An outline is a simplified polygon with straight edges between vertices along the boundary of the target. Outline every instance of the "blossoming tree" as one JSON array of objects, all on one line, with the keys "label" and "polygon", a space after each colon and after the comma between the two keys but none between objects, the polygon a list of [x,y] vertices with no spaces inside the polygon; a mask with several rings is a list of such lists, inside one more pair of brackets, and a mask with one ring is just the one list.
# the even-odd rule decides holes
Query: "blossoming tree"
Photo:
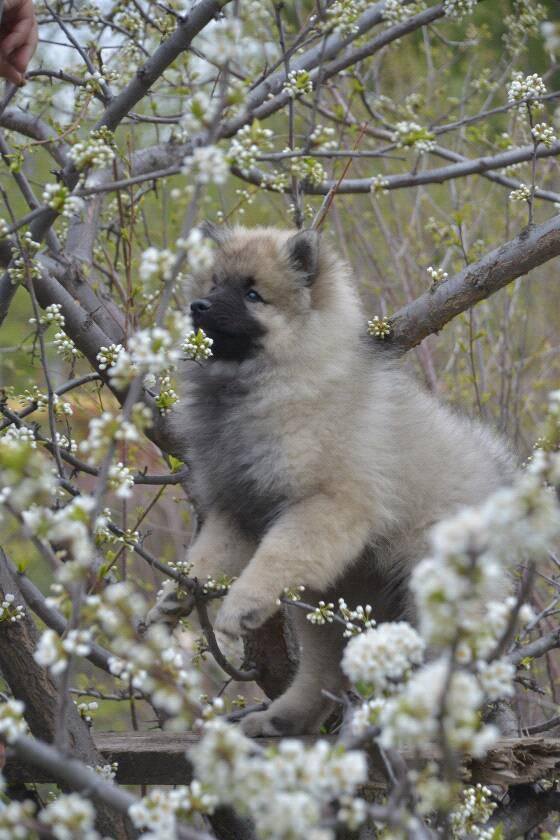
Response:
[{"label": "blossoming tree", "polygon": [[[556,115],[560,18],[553,2],[452,0],[299,0],[294,3],[216,0],[82,3],[47,1],[36,4],[41,45],[23,88],[7,84],[0,103],[0,154],[3,160],[0,301],[0,512],[4,550],[0,550],[0,763],[7,762],[0,795],[0,837],[273,838],[515,838],[540,826],[552,830],[560,802],[550,778],[560,752],[554,741],[524,738],[520,758],[510,738],[554,732],[557,683],[559,577],[560,397],[556,334],[559,291],[547,281],[547,262],[560,254]],[[212,628],[212,605],[231,581],[190,579],[183,546],[196,524],[182,485],[188,469],[175,458],[167,422],[180,405],[177,368],[209,357],[212,343],[185,318],[190,273],[209,264],[213,249],[200,224],[207,219],[315,226],[337,240],[360,284],[372,344],[410,355],[427,385],[494,423],[513,438],[527,460],[514,485],[434,528],[431,555],[420,562],[411,580],[419,622],[377,624],[368,604],[309,603],[301,590],[285,592],[281,614],[246,642],[244,654],[222,650]],[[339,698],[340,713],[323,739],[262,745],[243,736],[234,723],[253,704],[282,691],[297,655],[289,638],[289,615],[303,609],[316,628],[335,622],[348,640],[342,664],[351,690]],[[162,731],[157,755],[128,775],[92,725]],[[60,786],[53,797],[28,783],[44,780]],[[511,597],[502,601],[503,577],[512,577]],[[171,744],[190,744],[186,761]],[[117,783],[140,784],[135,794]],[[168,596],[154,607],[160,586]]]}]

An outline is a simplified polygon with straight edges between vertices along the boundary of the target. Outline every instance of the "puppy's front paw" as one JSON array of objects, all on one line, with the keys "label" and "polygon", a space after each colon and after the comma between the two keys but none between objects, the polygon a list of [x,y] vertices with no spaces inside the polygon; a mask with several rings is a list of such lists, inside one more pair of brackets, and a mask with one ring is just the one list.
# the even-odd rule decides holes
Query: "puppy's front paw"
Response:
[{"label": "puppy's front paw", "polygon": [[218,613],[215,624],[215,630],[230,636],[235,637],[242,635],[261,626],[278,609],[277,604],[252,592],[239,588],[234,585],[225,599]]},{"label": "puppy's front paw", "polygon": [[240,722],[240,726],[244,734],[250,737],[278,737],[299,734],[301,731],[301,718],[296,714],[272,708],[271,706],[268,710],[256,712],[253,712],[245,717]]}]

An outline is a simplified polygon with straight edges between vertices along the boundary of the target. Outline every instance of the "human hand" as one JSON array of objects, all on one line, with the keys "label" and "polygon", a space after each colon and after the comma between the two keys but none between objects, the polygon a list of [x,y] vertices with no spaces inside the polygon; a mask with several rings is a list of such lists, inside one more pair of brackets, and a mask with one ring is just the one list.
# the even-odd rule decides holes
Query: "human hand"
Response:
[{"label": "human hand", "polygon": [[0,76],[17,85],[22,85],[24,81],[24,75],[30,60],[34,53],[38,42],[37,25],[34,8],[32,0],[5,0],[0,25]]}]

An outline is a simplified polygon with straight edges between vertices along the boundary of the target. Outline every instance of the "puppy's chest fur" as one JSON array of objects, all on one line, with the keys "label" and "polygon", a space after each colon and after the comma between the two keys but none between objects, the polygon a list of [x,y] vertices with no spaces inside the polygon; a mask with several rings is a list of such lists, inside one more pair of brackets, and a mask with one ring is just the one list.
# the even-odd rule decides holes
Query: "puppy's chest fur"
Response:
[{"label": "puppy's chest fur", "polygon": [[198,501],[206,510],[214,507],[230,515],[245,532],[259,539],[293,497],[297,478],[285,449],[283,435],[270,400],[251,384],[239,380],[216,376],[205,378],[202,372],[191,384],[187,400],[188,425],[187,458],[193,470],[194,491]]}]

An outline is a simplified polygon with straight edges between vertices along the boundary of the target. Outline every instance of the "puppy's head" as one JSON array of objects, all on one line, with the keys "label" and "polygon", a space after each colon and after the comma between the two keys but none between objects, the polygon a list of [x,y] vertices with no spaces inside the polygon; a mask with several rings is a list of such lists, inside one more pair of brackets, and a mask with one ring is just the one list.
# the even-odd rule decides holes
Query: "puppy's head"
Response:
[{"label": "puppy's head", "polygon": [[241,361],[267,351],[272,355],[283,354],[297,342],[320,298],[318,285],[329,285],[324,276],[332,273],[332,256],[325,250],[317,232],[309,230],[296,233],[272,228],[218,228],[206,225],[206,232],[218,245],[212,268],[198,279],[199,296],[190,304],[195,329],[202,328],[213,341],[213,356],[218,359]]}]

